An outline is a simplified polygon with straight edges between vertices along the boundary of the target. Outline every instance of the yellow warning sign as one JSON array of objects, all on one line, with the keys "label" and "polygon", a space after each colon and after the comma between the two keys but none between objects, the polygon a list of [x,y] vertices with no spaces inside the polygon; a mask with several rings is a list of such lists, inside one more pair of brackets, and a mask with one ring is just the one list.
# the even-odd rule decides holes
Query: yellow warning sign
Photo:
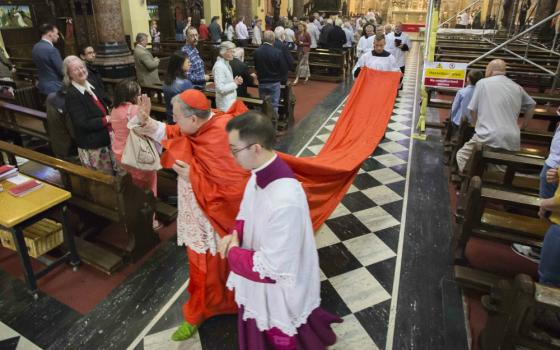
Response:
[{"label": "yellow warning sign", "polygon": [[459,79],[465,79],[465,70],[450,69],[436,68],[427,68],[425,71],[425,77],[432,78],[438,78]]}]

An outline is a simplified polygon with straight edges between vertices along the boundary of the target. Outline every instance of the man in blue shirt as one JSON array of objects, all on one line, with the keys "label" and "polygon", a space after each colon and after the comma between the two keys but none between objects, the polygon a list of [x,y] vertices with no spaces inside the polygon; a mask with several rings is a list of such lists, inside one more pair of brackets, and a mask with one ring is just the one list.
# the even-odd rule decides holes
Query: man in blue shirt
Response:
[{"label": "man in blue shirt", "polygon": [[467,80],[467,86],[461,89],[457,92],[452,104],[451,113],[451,120],[456,127],[455,129],[459,127],[463,118],[466,117],[471,122],[470,112],[467,108],[472,98],[475,86],[478,81],[484,77],[482,71],[476,70],[472,70],[468,73]]},{"label": "man in blue shirt", "polygon": [[193,27],[188,27],[186,34],[187,34],[186,45],[182,47],[182,51],[186,53],[190,62],[190,66],[189,70],[187,74],[187,79],[189,79],[195,87],[203,89],[210,77],[205,73],[205,67],[204,62],[200,56],[198,51],[196,47],[198,42],[198,33],[197,29]]}]

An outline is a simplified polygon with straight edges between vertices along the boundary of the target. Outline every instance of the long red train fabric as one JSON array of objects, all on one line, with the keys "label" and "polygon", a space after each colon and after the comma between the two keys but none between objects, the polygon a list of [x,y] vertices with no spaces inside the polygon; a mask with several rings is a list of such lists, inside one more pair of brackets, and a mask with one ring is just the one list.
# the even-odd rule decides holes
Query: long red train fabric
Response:
[{"label": "long red train fabric", "polygon": [[[367,69],[362,69],[349,95],[344,108],[328,140],[318,155],[311,157],[297,157],[282,153],[278,153],[290,166],[303,186],[308,198],[314,229],[318,229],[336,208],[352,183],[363,161],[367,159],[376,148],[384,134],[391,116],[401,75],[400,72],[387,72]],[[203,126],[194,138],[178,137],[163,143],[167,150],[162,157],[162,166],[170,168],[176,159],[180,159],[190,164],[190,180],[199,205],[216,230],[223,235],[232,227],[249,173],[239,168],[231,155],[225,130],[217,125],[225,127],[226,122],[247,110],[244,105],[237,103],[227,113],[211,119],[214,128]]]}]

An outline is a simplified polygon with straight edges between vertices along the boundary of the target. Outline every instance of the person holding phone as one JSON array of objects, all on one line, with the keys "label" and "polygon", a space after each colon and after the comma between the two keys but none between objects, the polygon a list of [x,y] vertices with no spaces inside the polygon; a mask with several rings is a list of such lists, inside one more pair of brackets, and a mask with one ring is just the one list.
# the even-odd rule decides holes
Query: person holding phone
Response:
[{"label": "person holding phone", "polygon": [[405,69],[406,57],[406,53],[411,49],[411,43],[408,35],[402,32],[402,25],[399,21],[394,27],[394,31],[387,34],[386,37],[386,43],[385,50],[389,52],[394,56],[401,71],[404,75]]}]

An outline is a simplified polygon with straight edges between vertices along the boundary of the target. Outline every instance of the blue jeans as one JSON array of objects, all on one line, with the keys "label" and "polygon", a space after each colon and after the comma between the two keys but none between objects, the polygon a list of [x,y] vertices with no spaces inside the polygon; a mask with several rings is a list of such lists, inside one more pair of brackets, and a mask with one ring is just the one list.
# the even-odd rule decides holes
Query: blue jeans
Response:
[{"label": "blue jeans", "polygon": [[183,34],[182,33],[178,34],[180,33],[176,33],[175,36],[175,40],[178,41],[184,41],[185,39]]},{"label": "blue jeans", "polygon": [[271,101],[274,108],[277,113],[280,99],[281,87],[280,82],[276,82],[274,83],[259,83],[259,98],[264,100],[265,96],[271,96]]},{"label": "blue jeans", "polygon": [[544,239],[541,254],[538,272],[539,272],[539,283],[560,287],[560,225],[552,224],[549,228]]},{"label": "blue jeans", "polygon": [[558,184],[552,183],[548,183],[546,180],[546,175],[547,171],[552,168],[545,163],[540,174],[540,181],[539,196],[544,199],[553,197],[558,187]]}]

